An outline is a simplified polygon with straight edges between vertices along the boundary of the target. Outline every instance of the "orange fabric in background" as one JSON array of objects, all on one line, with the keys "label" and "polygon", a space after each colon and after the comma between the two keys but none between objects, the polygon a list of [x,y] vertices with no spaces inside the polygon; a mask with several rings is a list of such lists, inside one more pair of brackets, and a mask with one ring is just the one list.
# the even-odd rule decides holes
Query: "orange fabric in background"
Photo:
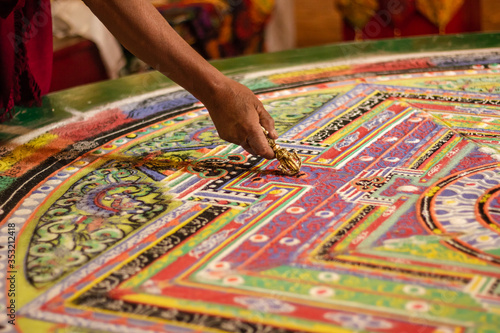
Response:
[{"label": "orange fabric in background", "polygon": [[208,59],[214,59],[256,53],[263,51],[263,39],[264,31],[275,5],[275,0],[243,0],[239,1],[217,0],[181,0],[174,3],[157,7],[178,33],[195,49],[203,56]]}]

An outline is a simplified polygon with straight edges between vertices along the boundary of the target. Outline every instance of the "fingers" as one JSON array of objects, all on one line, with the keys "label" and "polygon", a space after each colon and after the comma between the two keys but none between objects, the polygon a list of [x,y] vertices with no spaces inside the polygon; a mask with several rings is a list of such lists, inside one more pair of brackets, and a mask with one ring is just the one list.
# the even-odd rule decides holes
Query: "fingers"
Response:
[{"label": "fingers", "polygon": [[265,107],[261,106],[258,109],[260,124],[269,132],[269,136],[274,140],[278,139],[278,134],[274,126],[274,120],[270,115],[264,108]]},{"label": "fingers", "polygon": [[248,143],[245,142],[239,145],[246,151],[252,155],[258,156],[257,155],[253,149],[252,149]]},{"label": "fingers", "polygon": [[[254,131],[246,140],[247,145],[250,150],[246,149],[243,145],[243,148],[252,154],[255,155],[261,156],[267,159],[273,159],[275,156],[274,152],[269,145],[263,131]],[[253,151],[254,153],[250,152]]]},{"label": "fingers", "polygon": [[263,126],[269,133],[270,138],[277,139],[278,135],[274,127],[274,121],[262,104],[250,89],[234,81],[230,80],[228,84],[224,88],[224,94],[215,95],[214,102],[210,107],[205,103],[221,139],[238,144],[250,154],[270,159],[274,158],[274,152],[270,146],[262,129]]},{"label": "fingers", "polygon": [[261,156],[267,159],[273,159],[275,156],[274,152],[270,146],[264,133],[261,128],[260,124],[269,132],[269,136],[273,139],[277,139],[278,135],[274,127],[274,120],[265,109],[262,104],[258,100],[259,104],[255,107],[259,116],[259,123],[257,127],[252,126],[252,128],[245,141],[244,145],[242,145],[243,148],[253,155]]}]

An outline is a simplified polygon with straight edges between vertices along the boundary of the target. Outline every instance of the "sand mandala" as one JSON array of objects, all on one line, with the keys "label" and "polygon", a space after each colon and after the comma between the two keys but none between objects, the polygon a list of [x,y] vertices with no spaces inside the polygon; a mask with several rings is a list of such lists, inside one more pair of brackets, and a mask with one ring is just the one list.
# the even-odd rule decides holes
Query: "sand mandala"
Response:
[{"label": "sand mandala", "polygon": [[180,90],[120,103],[85,120],[57,126],[18,145],[6,145],[0,156],[0,218],[3,242],[16,245],[1,248],[3,303],[9,305],[9,276],[15,275],[16,328],[21,332],[415,332],[426,333],[497,332],[500,324],[500,80],[498,49],[454,55],[415,56],[387,61],[345,65],[317,64],[239,77],[240,81],[254,90],[276,122],[279,146],[296,151],[302,162],[301,173],[291,176],[280,173],[276,162],[247,154],[241,147],[220,140],[205,108],[190,95]]}]

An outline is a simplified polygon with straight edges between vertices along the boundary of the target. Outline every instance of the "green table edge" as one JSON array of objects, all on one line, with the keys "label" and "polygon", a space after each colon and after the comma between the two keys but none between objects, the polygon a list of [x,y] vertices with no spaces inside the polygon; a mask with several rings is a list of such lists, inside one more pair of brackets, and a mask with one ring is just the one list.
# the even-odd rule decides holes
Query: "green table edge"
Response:
[{"label": "green table edge", "polygon": [[[472,49],[492,48],[500,46],[500,32],[446,35],[439,35],[392,39],[340,43],[322,46],[296,49],[271,53],[265,53],[211,61],[211,64],[227,75],[234,76],[257,71],[274,70],[281,68],[318,62],[351,60],[368,56],[399,55],[408,53],[425,52],[460,51]],[[172,81],[157,71],[156,71],[85,85],[51,93],[43,97],[42,106],[29,108],[23,107],[16,107],[14,118],[1,125],[26,127],[30,129],[35,129],[55,123],[73,116],[72,110],[79,112],[85,112],[110,103],[162,89],[177,86]],[[6,133],[0,130],[0,142],[12,139],[19,134]]]}]

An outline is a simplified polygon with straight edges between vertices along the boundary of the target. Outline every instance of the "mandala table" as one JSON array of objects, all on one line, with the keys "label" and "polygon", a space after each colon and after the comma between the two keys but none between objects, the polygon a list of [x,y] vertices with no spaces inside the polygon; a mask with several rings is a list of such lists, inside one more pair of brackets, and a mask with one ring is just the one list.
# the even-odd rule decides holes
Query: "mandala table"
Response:
[{"label": "mandala table", "polygon": [[[294,177],[279,174],[277,161],[265,161],[219,139],[205,109],[199,102],[155,73],[65,91],[48,96],[42,108],[19,111],[15,119],[1,128],[4,141],[0,155],[0,226],[5,246],[2,250],[3,291],[0,297],[8,304],[14,299],[16,325],[5,324],[5,331],[68,332],[435,332],[496,332],[500,326],[500,150],[500,64],[499,34],[417,38],[331,46],[217,62],[217,66],[254,90],[274,118],[281,146],[295,149],[303,161],[302,172]],[[411,53],[423,49],[429,53]]]}]

